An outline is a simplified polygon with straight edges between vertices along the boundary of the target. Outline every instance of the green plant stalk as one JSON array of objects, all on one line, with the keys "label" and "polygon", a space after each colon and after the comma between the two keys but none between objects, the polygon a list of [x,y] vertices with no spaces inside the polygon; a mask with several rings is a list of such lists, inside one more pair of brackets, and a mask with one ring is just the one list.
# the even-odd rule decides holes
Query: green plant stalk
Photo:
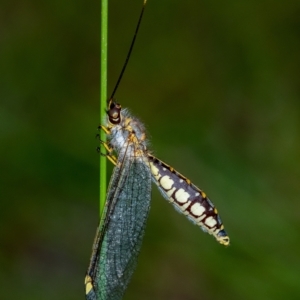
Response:
[{"label": "green plant stalk", "polygon": [[[102,124],[106,116],[107,102],[107,65],[108,31],[108,0],[101,0],[101,12],[100,47],[101,51],[100,56],[100,114],[100,124]],[[100,155],[100,181],[99,204],[99,216],[100,214],[99,230],[102,230],[102,225],[105,218],[106,188],[107,190],[106,169],[107,161],[106,156]],[[101,141],[106,142],[106,136],[105,132],[101,129],[100,136]],[[105,279],[101,283],[99,282],[97,283],[104,288],[107,284]],[[100,150],[102,153],[106,153],[106,150],[103,145],[100,145]],[[105,254],[106,244],[104,239],[101,248],[101,252],[103,248]],[[101,273],[105,272],[105,264],[99,266],[101,270]],[[104,298],[107,298],[106,295],[103,295]],[[104,292],[107,289],[103,288]],[[104,261],[106,260],[104,257]]]},{"label": "green plant stalk", "polygon": [[[100,62],[101,66],[100,67],[100,123],[101,125],[106,116],[107,100],[107,59],[108,37],[108,0],[101,0],[101,32],[100,43],[101,47]],[[106,177],[106,169],[107,161],[106,156],[100,155],[100,201],[99,205],[100,213],[100,220],[104,210],[106,198],[106,188],[107,184]],[[101,129],[100,135],[101,141],[106,142],[106,136],[105,132]],[[102,144],[100,152],[105,153],[106,151]]]}]

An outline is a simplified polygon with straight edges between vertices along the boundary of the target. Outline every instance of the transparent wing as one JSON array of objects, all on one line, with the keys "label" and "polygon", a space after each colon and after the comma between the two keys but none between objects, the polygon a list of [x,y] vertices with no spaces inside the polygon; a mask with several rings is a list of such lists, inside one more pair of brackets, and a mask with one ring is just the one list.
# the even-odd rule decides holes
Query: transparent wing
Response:
[{"label": "transparent wing", "polygon": [[117,166],[114,168],[109,187],[107,197],[107,207],[105,217],[100,223],[98,231],[95,238],[90,266],[87,273],[87,277],[90,282],[89,288],[86,297],[87,300],[114,300],[121,299],[136,267],[138,255],[140,251],[147,218],[150,207],[151,187],[151,175],[149,167],[141,157],[137,157],[131,156],[125,153],[123,157],[119,157]]},{"label": "transparent wing", "polygon": [[209,199],[204,192],[194,185],[186,178],[171,167],[166,164],[152,155],[148,154],[149,162],[153,181],[155,182],[164,198],[165,198],[173,204],[176,210],[186,215],[189,220],[198,225],[205,231],[213,235],[220,244],[229,245],[229,239],[217,210],[214,205]]}]

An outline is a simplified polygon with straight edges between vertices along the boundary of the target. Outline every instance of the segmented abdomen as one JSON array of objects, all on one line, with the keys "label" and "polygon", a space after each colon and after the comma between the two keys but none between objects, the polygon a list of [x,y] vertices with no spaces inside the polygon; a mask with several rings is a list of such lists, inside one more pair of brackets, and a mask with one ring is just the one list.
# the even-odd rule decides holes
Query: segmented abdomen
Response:
[{"label": "segmented abdomen", "polygon": [[200,226],[205,231],[215,236],[218,242],[225,245],[229,245],[229,238],[225,230],[216,208],[211,201],[207,198],[206,194],[194,185],[185,177],[163,162],[152,155],[148,155],[151,172],[153,181],[156,183],[163,196],[172,203],[177,210],[187,216],[191,221]]}]

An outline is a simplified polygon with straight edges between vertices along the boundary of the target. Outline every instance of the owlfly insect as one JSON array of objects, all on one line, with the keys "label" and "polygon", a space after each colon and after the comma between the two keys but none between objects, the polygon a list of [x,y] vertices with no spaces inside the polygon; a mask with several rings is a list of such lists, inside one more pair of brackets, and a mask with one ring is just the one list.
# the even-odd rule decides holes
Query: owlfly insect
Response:
[{"label": "owlfly insect", "polygon": [[114,94],[122,77],[134,44],[146,3],[145,0],[127,58],[114,90],[107,104],[107,118],[104,125],[99,126],[99,129],[104,130],[108,138],[108,143],[102,142],[107,151],[105,155],[114,165],[108,189],[105,208],[98,227],[92,250],[90,264],[85,277],[86,300],[117,300],[122,298],[136,267],[150,207],[151,191],[151,182],[155,183],[164,198],[174,205],[175,209],[187,216],[187,218],[213,236],[220,244],[229,245],[229,238],[225,230],[216,208],[203,191],[201,190],[173,168],[152,155],[147,146],[148,143],[144,126],[140,121],[114,100]]}]

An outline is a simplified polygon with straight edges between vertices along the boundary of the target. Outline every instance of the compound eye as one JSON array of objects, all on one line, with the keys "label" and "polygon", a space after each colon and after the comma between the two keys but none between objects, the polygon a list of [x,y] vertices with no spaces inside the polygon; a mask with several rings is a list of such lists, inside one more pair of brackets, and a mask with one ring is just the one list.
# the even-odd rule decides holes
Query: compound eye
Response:
[{"label": "compound eye", "polygon": [[109,120],[112,124],[116,124],[120,123],[120,119],[121,105],[113,101],[111,101],[108,112],[107,112],[109,119]]},{"label": "compound eye", "polygon": [[109,113],[109,117],[115,119],[117,119],[119,116],[119,112],[118,111],[114,109],[115,110],[110,110]]}]

